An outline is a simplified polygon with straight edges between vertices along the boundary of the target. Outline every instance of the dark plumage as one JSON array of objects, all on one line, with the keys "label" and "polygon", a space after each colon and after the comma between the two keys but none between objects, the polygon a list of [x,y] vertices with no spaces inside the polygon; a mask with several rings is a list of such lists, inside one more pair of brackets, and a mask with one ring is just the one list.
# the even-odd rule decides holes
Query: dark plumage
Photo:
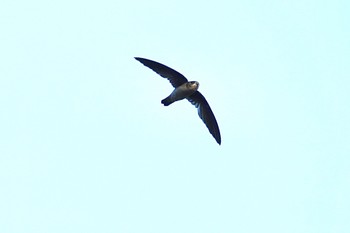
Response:
[{"label": "dark plumage", "polygon": [[202,94],[198,91],[199,83],[195,81],[191,81],[189,82],[185,76],[169,67],[157,62],[148,59],[136,57],[134,58],[164,78],[167,78],[175,89],[169,96],[161,101],[165,106],[167,106],[178,100],[186,99],[195,106],[198,110],[198,114],[207,127],[209,131],[214,137],[218,144],[221,144],[221,137],[218,124],[212,111],[208,103]]}]

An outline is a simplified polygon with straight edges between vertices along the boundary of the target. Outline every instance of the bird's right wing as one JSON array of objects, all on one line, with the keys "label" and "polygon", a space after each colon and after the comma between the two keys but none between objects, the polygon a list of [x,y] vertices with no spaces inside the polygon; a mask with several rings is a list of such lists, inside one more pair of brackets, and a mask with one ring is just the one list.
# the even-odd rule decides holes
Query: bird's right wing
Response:
[{"label": "bird's right wing", "polygon": [[195,106],[198,110],[198,114],[207,127],[209,131],[215,139],[220,146],[221,142],[221,137],[219,127],[215,117],[208,103],[203,95],[198,91],[195,92],[195,93],[188,97],[187,96],[187,100]]},{"label": "bird's right wing", "polygon": [[144,65],[151,69],[158,74],[164,78],[167,78],[170,82],[174,88],[175,88],[189,81],[182,75],[182,74],[171,68],[162,64],[148,59],[137,57],[134,58]]}]

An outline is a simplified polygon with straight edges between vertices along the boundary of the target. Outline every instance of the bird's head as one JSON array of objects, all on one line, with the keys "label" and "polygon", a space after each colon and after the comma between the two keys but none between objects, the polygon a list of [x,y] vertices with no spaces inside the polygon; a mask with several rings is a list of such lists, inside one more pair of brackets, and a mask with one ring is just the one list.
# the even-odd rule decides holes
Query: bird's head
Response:
[{"label": "bird's head", "polygon": [[199,88],[199,83],[196,81],[191,81],[187,83],[187,87],[191,89],[196,90]]}]

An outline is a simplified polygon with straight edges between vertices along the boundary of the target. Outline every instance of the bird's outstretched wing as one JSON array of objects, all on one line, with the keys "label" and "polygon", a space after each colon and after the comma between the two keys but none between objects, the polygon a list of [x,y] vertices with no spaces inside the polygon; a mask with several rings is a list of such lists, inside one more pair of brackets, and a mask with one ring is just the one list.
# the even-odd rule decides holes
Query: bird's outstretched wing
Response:
[{"label": "bird's outstretched wing", "polygon": [[155,72],[157,73],[164,78],[167,78],[170,82],[174,88],[175,88],[189,81],[182,75],[182,74],[176,71],[169,67],[162,64],[148,59],[137,57],[134,58],[144,65],[151,69]]},{"label": "bird's outstretched wing", "polygon": [[198,91],[195,92],[195,93],[188,97],[187,96],[187,100],[195,106],[198,110],[198,114],[207,127],[209,131],[215,139],[220,146],[221,142],[221,137],[218,124],[217,123],[216,119],[208,103],[203,95]]}]

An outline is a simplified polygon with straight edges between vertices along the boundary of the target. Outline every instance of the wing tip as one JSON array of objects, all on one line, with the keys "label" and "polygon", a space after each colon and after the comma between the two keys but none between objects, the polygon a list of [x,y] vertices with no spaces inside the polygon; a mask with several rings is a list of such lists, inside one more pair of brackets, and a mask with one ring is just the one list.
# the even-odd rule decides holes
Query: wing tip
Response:
[{"label": "wing tip", "polygon": [[220,135],[218,136],[214,136],[214,138],[219,145],[221,145],[221,136]]}]

